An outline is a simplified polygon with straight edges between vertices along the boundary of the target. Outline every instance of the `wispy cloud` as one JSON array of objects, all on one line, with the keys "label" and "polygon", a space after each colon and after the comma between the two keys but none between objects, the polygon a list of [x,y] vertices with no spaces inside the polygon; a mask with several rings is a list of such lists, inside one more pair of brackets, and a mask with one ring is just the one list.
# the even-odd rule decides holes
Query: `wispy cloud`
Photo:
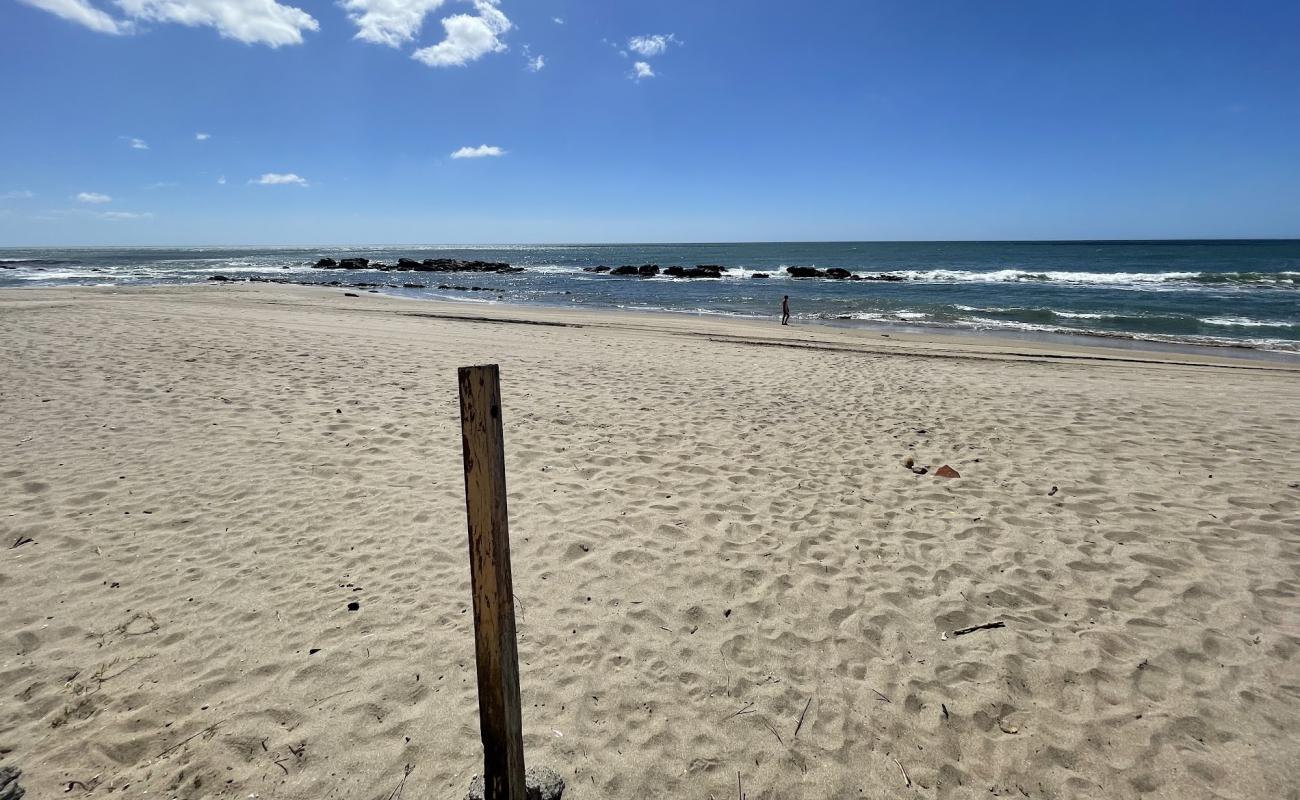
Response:
[{"label": "wispy cloud", "polygon": [[643,36],[634,36],[629,39],[627,45],[629,49],[644,57],[653,57],[664,53],[672,43],[681,44],[674,34],[658,34]]},{"label": "wispy cloud", "polygon": [[112,197],[102,193],[88,192],[83,191],[77,194],[75,198],[78,202],[93,204],[102,204],[112,202]]},{"label": "wispy cloud", "polygon": [[412,57],[432,67],[463,66],[490,53],[501,52],[509,48],[498,38],[512,28],[511,21],[498,9],[496,0],[474,0],[476,15],[460,14],[444,18],[442,22],[445,32],[444,40],[435,45],[417,50]]},{"label": "wispy cloud", "polygon": [[655,74],[650,64],[643,61],[634,62],[633,68],[633,72],[631,76],[633,80],[639,81],[643,79],[655,77]]},{"label": "wispy cloud", "polygon": [[451,154],[450,158],[457,159],[493,157],[498,157],[503,155],[507,152],[498,146],[490,146],[485,144],[477,147],[462,147]]},{"label": "wispy cloud", "polygon": [[102,212],[95,212],[95,215],[102,219],[112,221],[127,221],[151,218],[155,215],[151,212],[104,211]]},{"label": "wispy cloud", "polygon": [[359,28],[354,38],[364,41],[396,48],[413,39],[419,31],[426,16],[444,4],[445,0],[344,0],[341,4],[348,14],[349,19]]},{"label": "wispy cloud", "polygon": [[535,57],[532,56],[530,46],[525,44],[523,48],[523,53],[525,60],[525,69],[530,72],[537,72],[544,68],[545,64],[544,56],[539,54]]},{"label": "wispy cloud", "polygon": [[306,188],[309,184],[305,179],[293,173],[265,173],[258,178],[250,180],[250,183],[261,185],[297,185]]},{"label": "wispy cloud", "polygon": [[219,185],[226,185],[227,181],[226,177],[223,175],[218,177],[216,183]]},{"label": "wispy cloud", "polygon": [[93,6],[86,0],[22,0],[31,5],[96,31],[111,34],[126,34],[135,32],[141,22],[175,23],[191,27],[206,26],[215,28],[221,36],[250,44],[265,44],[273,47],[302,43],[304,31],[318,31],[319,25],[315,19],[301,9],[270,0],[113,0],[127,19],[117,18]]},{"label": "wispy cloud", "polygon": [[41,9],[64,19],[81,25],[92,30],[107,34],[120,35],[130,33],[134,26],[128,21],[117,19],[83,0],[21,0],[29,5]]},{"label": "wispy cloud", "polygon": [[558,25],[564,25],[566,21],[562,18],[557,16],[552,18],[553,22]]},{"label": "wispy cloud", "polygon": [[211,138],[211,134],[203,132],[199,132],[195,134],[195,139],[198,141],[205,141]]},{"label": "wispy cloud", "polygon": [[176,187],[180,185],[179,182],[171,181],[160,181],[148,185],[145,189],[153,190]]},{"label": "wispy cloud", "polygon": [[128,137],[129,145],[132,149],[141,150],[150,150],[149,145],[143,140],[139,138]]},{"label": "wispy cloud", "polygon": [[0,194],[0,200],[7,200],[30,199],[36,195],[28,190],[12,190]]}]

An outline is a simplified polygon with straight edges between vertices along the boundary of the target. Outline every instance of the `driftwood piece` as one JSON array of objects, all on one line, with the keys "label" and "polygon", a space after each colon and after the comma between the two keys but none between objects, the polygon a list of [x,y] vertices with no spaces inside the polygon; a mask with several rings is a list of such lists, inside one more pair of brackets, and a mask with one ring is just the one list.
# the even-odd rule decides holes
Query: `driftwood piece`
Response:
[{"label": "driftwood piece", "polygon": [[1005,628],[1005,623],[1001,621],[991,622],[960,629],[953,631],[953,636],[960,636],[972,633],[977,631],[1001,628]]}]

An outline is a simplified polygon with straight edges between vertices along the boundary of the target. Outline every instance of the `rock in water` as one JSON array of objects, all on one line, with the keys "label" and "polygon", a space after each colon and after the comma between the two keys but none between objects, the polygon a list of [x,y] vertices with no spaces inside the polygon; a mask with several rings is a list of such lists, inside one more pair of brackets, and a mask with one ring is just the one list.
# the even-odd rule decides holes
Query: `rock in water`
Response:
[{"label": "rock in water", "polygon": [[[14,766],[0,767],[0,800],[20,800],[25,794],[25,790],[17,781],[22,772]],[[560,792],[563,788],[563,783],[561,779],[560,784]]]},{"label": "rock in water", "polygon": [[[556,771],[543,767],[531,767],[526,770],[525,777],[525,794],[526,800],[559,800],[562,796],[565,786],[563,778]],[[474,776],[465,800],[484,800],[485,794],[484,780],[482,776]]]},{"label": "rock in water", "polygon": [[945,464],[933,473],[938,477],[951,478],[960,478],[960,473],[948,465]]}]

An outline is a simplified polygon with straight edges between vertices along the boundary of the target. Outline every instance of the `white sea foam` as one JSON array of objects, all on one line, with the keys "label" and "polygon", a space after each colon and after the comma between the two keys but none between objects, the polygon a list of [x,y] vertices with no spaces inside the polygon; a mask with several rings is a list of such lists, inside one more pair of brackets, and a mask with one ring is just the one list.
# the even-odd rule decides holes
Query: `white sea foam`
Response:
[{"label": "white sea foam", "polygon": [[1055,316],[1072,319],[1115,319],[1123,317],[1127,315],[1111,313],[1075,312],[1056,310],[1051,310],[1051,313]]},{"label": "white sea foam", "polygon": [[1077,271],[1036,271],[1017,269],[981,271],[935,269],[931,270],[901,270],[885,273],[910,280],[945,283],[962,283],[1051,282],[1106,285],[1156,284],[1191,280],[1201,274],[1197,272],[1136,273],[1132,272],[1108,273]]},{"label": "white sea foam", "polygon": [[1212,318],[1203,318],[1198,321],[1206,325],[1240,327],[1294,327],[1294,324],[1286,321],[1258,320],[1242,317],[1216,317]]}]

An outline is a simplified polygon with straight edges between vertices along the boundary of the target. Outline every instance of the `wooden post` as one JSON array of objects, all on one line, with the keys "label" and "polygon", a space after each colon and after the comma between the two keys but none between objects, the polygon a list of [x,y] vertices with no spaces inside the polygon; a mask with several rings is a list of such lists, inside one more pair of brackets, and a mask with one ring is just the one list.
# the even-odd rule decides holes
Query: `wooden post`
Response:
[{"label": "wooden post", "polygon": [[481,736],[484,749],[485,800],[525,800],[525,780],[517,651],[509,545],[504,447],[498,365],[462,367],[458,370],[470,560],[472,584]]}]

